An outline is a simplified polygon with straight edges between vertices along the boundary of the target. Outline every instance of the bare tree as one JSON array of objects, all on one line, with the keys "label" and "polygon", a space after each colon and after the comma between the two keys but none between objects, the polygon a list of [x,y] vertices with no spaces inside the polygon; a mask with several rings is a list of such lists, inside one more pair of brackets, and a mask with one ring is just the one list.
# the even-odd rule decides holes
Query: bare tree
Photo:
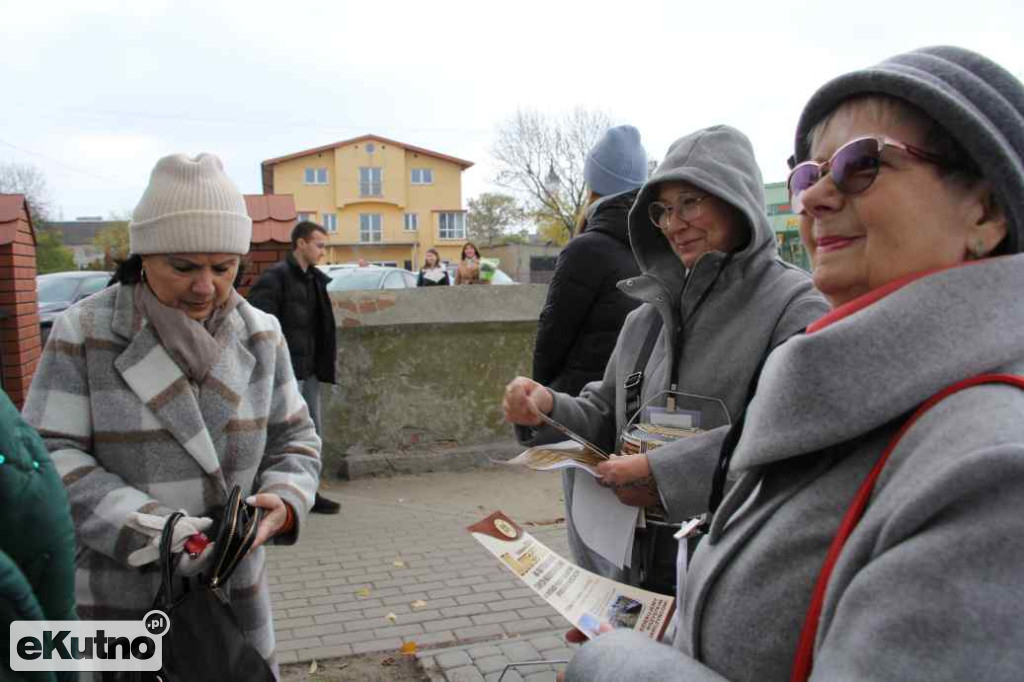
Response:
[{"label": "bare tree", "polygon": [[524,197],[527,207],[537,222],[555,226],[564,231],[566,240],[572,236],[578,218],[586,204],[587,195],[583,173],[587,153],[613,123],[606,113],[577,107],[562,117],[550,117],[535,111],[521,111],[499,127],[491,153],[497,163],[496,184],[515,191]]},{"label": "bare tree", "polygon": [[467,201],[468,213],[468,224],[471,238],[483,244],[489,245],[500,239],[509,235],[510,230],[523,221],[525,215],[516,198],[505,194],[485,192]]},{"label": "bare tree", "polygon": [[45,177],[39,169],[33,165],[9,162],[0,164],[0,194],[21,194],[25,195],[33,221],[38,223],[49,220],[51,204],[49,190]]}]

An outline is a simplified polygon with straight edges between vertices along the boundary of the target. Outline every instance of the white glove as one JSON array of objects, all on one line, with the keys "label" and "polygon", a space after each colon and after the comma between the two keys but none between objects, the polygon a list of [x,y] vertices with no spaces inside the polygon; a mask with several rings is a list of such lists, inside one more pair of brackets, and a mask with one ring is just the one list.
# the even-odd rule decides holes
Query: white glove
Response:
[{"label": "white glove", "polygon": [[[157,561],[160,556],[159,548],[163,529],[169,517],[132,512],[126,516],[126,524],[133,529],[150,537],[152,541],[144,547],[131,553],[127,559],[130,566],[137,567]],[[171,553],[181,552],[187,539],[192,535],[209,529],[213,525],[213,520],[207,517],[196,517],[184,516],[179,519],[175,525],[172,538]]]}]

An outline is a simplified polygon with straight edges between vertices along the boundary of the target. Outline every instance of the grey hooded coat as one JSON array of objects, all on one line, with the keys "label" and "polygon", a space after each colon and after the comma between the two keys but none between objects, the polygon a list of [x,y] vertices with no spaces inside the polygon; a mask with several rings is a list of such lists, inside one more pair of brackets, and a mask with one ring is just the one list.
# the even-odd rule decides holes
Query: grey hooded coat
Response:
[{"label": "grey hooded coat", "polygon": [[[644,304],[628,316],[601,381],[589,383],[576,398],[555,391],[552,417],[606,450],[614,450],[626,421],[624,380],[632,373],[648,330],[661,317],[663,327],[645,369],[641,400],[650,401],[669,388],[673,349],[681,348],[677,381],[679,391],[720,399],[734,417],[746,402],[750,380],[763,359],[776,346],[826,313],[829,307],[813,286],[807,273],[778,259],[775,238],[766,216],[763,182],[748,138],[729,126],[714,126],[675,141],[664,160],[641,191],[629,217],[630,242],[643,274],[620,282],[620,288]],[[688,274],[664,235],[651,222],[647,213],[661,183],[684,180],[740,210],[750,231],[745,246],[731,254],[712,251],[702,255]],[[721,442],[719,429],[651,451],[647,456],[670,520],[679,522],[705,510]],[[589,570],[633,585],[642,582],[640,556],[647,551],[645,535],[639,533],[631,569],[620,569],[582,543],[568,514],[570,544],[575,562]],[[516,428],[521,442],[530,445],[565,439],[551,428],[534,429]],[[567,486],[566,504],[571,513],[571,479]]]},{"label": "grey hooded coat", "polygon": [[[975,262],[920,278],[867,307],[780,347],[768,359],[731,465],[738,476],[684,576],[675,649],[625,631],[604,635],[582,648],[568,669],[567,680],[789,680],[800,631],[826,551],[854,494],[910,412],[929,397],[956,382],[983,373],[1024,374],[1024,309],[1019,303],[1024,284],[1024,254]],[[1024,528],[1024,390],[1004,385],[982,385],[954,394],[931,408],[902,436],[883,469],[865,513],[843,549],[827,587],[814,652],[813,680],[1020,680],[1024,675]]]}]

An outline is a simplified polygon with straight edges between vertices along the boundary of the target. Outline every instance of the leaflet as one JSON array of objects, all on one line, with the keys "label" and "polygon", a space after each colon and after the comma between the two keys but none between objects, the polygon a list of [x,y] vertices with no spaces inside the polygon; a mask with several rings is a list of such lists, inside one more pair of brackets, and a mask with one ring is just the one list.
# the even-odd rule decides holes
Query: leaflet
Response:
[{"label": "leaflet", "polygon": [[550,471],[572,467],[582,469],[595,477],[599,476],[597,467],[604,459],[586,447],[570,440],[552,444],[548,444],[531,447],[519,455],[509,460],[494,460],[503,464],[526,467],[538,471]]},{"label": "leaflet", "polygon": [[674,612],[674,598],[613,581],[580,568],[548,548],[499,511],[467,528],[479,542],[518,577],[590,639],[597,635],[602,624],[635,630],[657,641],[663,636]]}]

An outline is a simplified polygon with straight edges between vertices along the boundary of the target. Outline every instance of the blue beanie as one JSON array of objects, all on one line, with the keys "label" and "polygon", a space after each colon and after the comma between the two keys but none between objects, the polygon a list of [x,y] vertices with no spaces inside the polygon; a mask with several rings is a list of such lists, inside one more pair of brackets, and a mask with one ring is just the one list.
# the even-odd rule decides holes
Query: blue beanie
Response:
[{"label": "blue beanie", "polygon": [[634,126],[624,125],[609,129],[587,155],[584,170],[584,178],[592,191],[602,196],[608,196],[639,188],[645,183],[648,174],[646,153],[641,143],[639,131]]}]

